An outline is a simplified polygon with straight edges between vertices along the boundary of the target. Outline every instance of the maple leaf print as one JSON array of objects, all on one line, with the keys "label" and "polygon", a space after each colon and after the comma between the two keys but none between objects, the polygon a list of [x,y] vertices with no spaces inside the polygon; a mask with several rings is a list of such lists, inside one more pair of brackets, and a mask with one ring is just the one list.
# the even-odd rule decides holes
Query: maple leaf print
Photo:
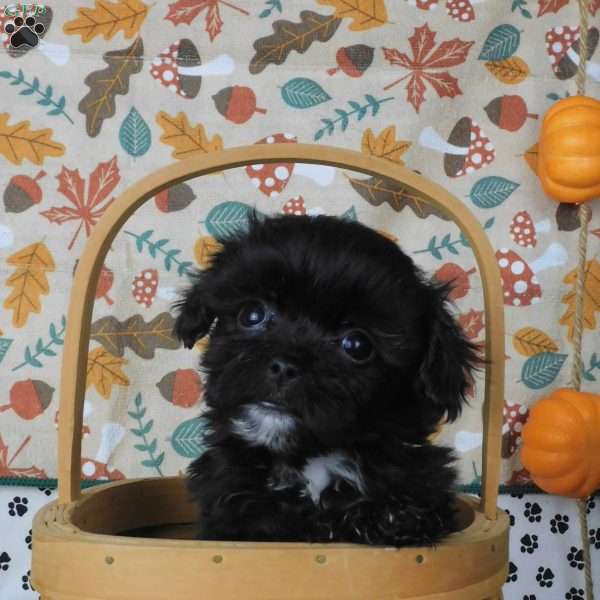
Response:
[{"label": "maple leaf print", "polygon": [[412,58],[395,48],[383,48],[384,56],[391,64],[409,70],[408,74],[384,87],[387,90],[408,78],[406,88],[408,101],[418,113],[422,104],[425,100],[426,82],[432,87],[440,98],[445,97],[452,98],[463,93],[457,81],[446,69],[457,66],[465,62],[469,51],[474,43],[461,40],[457,38],[440,43],[436,48],[435,37],[436,33],[430,30],[428,24],[414,29],[414,35],[408,38],[412,52]]},{"label": "maple leaf print", "polygon": [[197,16],[206,10],[205,19],[205,30],[208,34],[211,42],[222,32],[223,21],[220,14],[220,4],[225,5],[245,15],[250,15],[247,11],[224,0],[177,0],[176,2],[169,4],[169,11],[164,20],[169,20],[175,25],[183,23],[190,25]]},{"label": "maple leaf print", "polygon": [[120,176],[115,155],[111,160],[104,163],[100,162],[89,178],[87,189],[87,198],[85,191],[85,182],[81,177],[78,169],[70,170],[64,166],[57,178],[59,182],[58,190],[69,200],[73,206],[54,206],[50,209],[40,213],[52,223],[60,225],[69,221],[81,221],[68,246],[69,251],[72,248],[83,227],[88,238],[92,228],[98,221],[115,198],[106,199],[114,189],[120,180]]},{"label": "maple leaf print", "polygon": [[12,464],[19,454],[31,440],[31,435],[28,435],[17,449],[10,458],[8,452],[9,452],[8,447],[3,441],[0,435],[0,477],[7,477],[11,478],[16,477],[46,479],[47,475],[43,470],[34,466],[26,467],[13,467]]}]

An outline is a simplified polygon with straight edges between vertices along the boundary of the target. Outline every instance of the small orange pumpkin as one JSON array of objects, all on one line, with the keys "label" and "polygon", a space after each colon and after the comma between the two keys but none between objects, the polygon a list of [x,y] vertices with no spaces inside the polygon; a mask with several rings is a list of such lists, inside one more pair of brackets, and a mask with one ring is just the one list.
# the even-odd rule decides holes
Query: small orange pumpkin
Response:
[{"label": "small orange pumpkin", "polygon": [[600,395],[575,391],[571,389],[561,388],[539,401],[531,410],[528,420],[523,429],[522,436],[521,461],[539,487],[549,493],[575,498],[583,498],[589,496],[600,487]]},{"label": "small orange pumpkin", "polygon": [[571,203],[580,203],[600,196],[600,101],[586,96],[574,96],[556,102],[544,117],[538,147],[538,175],[544,192],[558,202]]}]

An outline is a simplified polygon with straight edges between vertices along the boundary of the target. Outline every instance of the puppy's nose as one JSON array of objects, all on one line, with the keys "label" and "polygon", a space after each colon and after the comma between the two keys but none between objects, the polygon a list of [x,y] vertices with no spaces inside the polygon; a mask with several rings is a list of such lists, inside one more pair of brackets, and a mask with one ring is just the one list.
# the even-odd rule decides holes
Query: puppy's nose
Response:
[{"label": "puppy's nose", "polygon": [[300,374],[298,367],[287,360],[277,358],[272,360],[271,364],[269,366],[269,374],[272,380],[274,380],[282,384],[289,383],[298,378]]}]

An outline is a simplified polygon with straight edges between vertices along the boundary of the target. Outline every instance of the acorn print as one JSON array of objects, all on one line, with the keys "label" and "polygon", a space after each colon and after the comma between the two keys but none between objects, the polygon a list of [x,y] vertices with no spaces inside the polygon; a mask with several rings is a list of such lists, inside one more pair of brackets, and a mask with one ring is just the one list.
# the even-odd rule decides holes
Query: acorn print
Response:
[{"label": "acorn print", "polygon": [[142,304],[149,308],[152,304],[156,295],[158,284],[158,271],[155,269],[147,269],[142,271],[133,279],[132,286],[132,293],[137,303]]},{"label": "acorn print", "polygon": [[523,98],[517,95],[505,95],[494,99],[484,109],[491,121],[496,125],[502,129],[513,132],[518,131],[523,125],[527,118],[538,119],[538,115],[529,113],[525,102]]},{"label": "acorn print", "polygon": [[180,183],[160,192],[155,198],[155,205],[161,212],[166,213],[174,212],[182,210],[188,206],[196,197],[190,186],[185,183]]},{"label": "acorn print", "polygon": [[438,282],[447,282],[452,283],[452,288],[447,298],[452,301],[462,298],[467,295],[471,287],[469,280],[469,276],[476,272],[476,268],[472,268],[467,271],[455,263],[447,263],[436,271],[434,276]]},{"label": "acorn print", "polygon": [[302,215],[306,215],[306,210],[303,197],[301,196],[297,196],[287,201],[282,208],[282,214]]},{"label": "acorn print", "polygon": [[43,413],[49,405],[52,399],[54,389],[46,383],[42,381],[30,379],[16,382],[12,387],[9,394],[9,405],[0,406],[0,412],[12,409],[20,417],[25,420],[31,420]]},{"label": "acorn print", "polygon": [[42,170],[34,178],[24,175],[16,175],[11,178],[4,192],[3,198],[6,212],[20,213],[26,210],[35,204],[39,204],[42,199],[42,191],[37,182],[45,176],[46,172]]},{"label": "acorn print", "polygon": [[336,54],[336,61],[338,66],[327,70],[328,75],[333,75],[341,70],[350,77],[357,78],[362,76],[372,63],[374,54],[374,48],[363,44],[358,44],[340,48]]},{"label": "acorn print", "polygon": [[224,88],[212,97],[218,112],[228,120],[238,124],[242,124],[246,122],[256,113],[266,114],[267,110],[256,106],[256,96],[253,90],[247,86],[236,86],[238,85]]},{"label": "acorn print", "polygon": [[188,408],[197,404],[202,394],[202,382],[198,373],[192,369],[179,369],[165,375],[156,385],[163,397],[169,402],[177,406]]}]

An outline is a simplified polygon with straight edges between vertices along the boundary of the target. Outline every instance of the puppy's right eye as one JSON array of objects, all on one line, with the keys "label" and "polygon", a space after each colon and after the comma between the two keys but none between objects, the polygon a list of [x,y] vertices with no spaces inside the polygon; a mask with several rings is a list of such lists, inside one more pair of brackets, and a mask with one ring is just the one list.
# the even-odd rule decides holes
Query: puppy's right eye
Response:
[{"label": "puppy's right eye", "polygon": [[265,306],[259,302],[251,302],[244,306],[239,313],[238,318],[238,322],[240,326],[247,329],[251,329],[260,325],[264,322],[267,316],[267,312]]}]

